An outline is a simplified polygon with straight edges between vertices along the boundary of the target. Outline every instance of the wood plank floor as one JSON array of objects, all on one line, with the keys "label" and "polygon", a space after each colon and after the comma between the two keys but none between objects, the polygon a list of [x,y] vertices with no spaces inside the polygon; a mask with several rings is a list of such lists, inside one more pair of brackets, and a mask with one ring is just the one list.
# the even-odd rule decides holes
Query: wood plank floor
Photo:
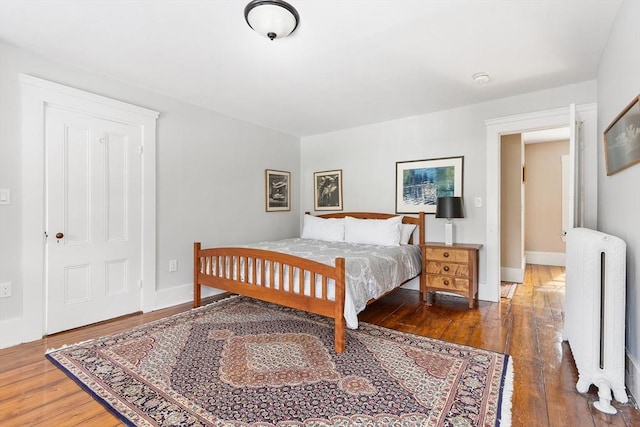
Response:
[{"label": "wood plank floor", "polygon": [[[465,298],[438,296],[434,307],[422,304],[416,291],[398,290],[370,306],[359,316],[360,320],[404,331],[510,354],[515,362],[515,388],[513,398],[513,426],[640,426],[640,411],[629,404],[623,405],[613,402],[619,412],[615,416],[603,414],[592,407],[597,395],[594,388],[584,395],[575,390],[577,374],[568,345],[562,341],[564,286],[564,269],[556,267],[528,265],[524,284],[518,286],[512,299],[502,299],[501,303],[480,302],[478,309],[469,310]],[[190,303],[152,313],[135,315],[51,336],[38,341],[0,350],[0,426],[119,426],[119,421],[44,357],[45,350],[125,330],[135,326],[190,309]]]}]

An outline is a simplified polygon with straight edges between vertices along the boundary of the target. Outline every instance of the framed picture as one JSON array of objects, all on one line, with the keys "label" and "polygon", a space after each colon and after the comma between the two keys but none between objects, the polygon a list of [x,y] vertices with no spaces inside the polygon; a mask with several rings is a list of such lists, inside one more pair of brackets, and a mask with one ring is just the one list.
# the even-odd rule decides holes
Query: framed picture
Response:
[{"label": "framed picture", "polygon": [[333,171],[314,172],[314,209],[317,211],[340,211],[343,209],[342,190],[342,170],[331,170]]},{"label": "framed picture", "polygon": [[604,132],[605,156],[606,167],[608,176],[614,174],[635,164],[640,163],[640,94],[613,120]]},{"label": "framed picture", "polygon": [[291,211],[290,196],[290,172],[273,170],[268,170],[267,168],[265,182],[266,186],[265,190],[266,198],[266,212],[279,211]]},{"label": "framed picture", "polygon": [[396,213],[417,213],[422,212],[435,214],[438,197],[462,196],[463,186],[463,157],[449,157],[432,159],[396,162]]}]

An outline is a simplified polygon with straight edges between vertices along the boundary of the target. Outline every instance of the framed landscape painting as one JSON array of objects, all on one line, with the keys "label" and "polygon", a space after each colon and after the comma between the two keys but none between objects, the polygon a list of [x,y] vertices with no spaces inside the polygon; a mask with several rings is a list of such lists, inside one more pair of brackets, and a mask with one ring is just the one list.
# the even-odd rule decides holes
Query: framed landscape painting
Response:
[{"label": "framed landscape painting", "polygon": [[290,172],[273,170],[268,170],[267,168],[265,182],[266,186],[265,190],[266,198],[266,212],[279,211],[291,211],[290,196]]},{"label": "framed landscape painting", "polygon": [[640,162],[640,94],[617,116],[604,132],[605,156],[607,175],[611,175]]},{"label": "framed landscape painting", "polygon": [[343,209],[342,192],[342,170],[331,170],[333,171],[314,172],[314,209],[317,211],[340,211]]},{"label": "framed landscape painting", "polygon": [[396,162],[396,213],[417,213],[422,212],[435,214],[438,197],[462,196],[463,184],[463,157],[454,157],[409,161]]}]

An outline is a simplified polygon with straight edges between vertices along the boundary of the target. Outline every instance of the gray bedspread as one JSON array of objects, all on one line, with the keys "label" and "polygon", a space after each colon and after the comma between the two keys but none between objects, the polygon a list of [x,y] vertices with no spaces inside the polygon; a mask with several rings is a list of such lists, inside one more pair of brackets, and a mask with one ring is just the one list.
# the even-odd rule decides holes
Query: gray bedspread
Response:
[{"label": "gray bedspread", "polygon": [[[421,257],[419,247],[414,245],[387,246],[356,244],[341,242],[334,242],[297,238],[276,241],[262,242],[242,246],[290,254],[330,265],[335,265],[335,257],[345,257],[346,292],[345,305],[345,319],[348,327],[354,329],[358,327],[357,314],[365,308],[367,301],[373,298],[377,298],[408,280],[420,274],[421,270]],[[334,294],[333,289],[330,289],[329,298],[333,300]]]}]

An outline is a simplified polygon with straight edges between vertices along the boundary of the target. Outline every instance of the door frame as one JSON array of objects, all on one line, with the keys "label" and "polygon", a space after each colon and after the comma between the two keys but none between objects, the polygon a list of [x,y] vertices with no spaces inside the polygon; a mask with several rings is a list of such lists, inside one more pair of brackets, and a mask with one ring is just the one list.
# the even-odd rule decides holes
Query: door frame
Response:
[{"label": "door frame", "polygon": [[45,105],[52,105],[139,127],[141,131],[142,157],[142,204],[141,211],[142,219],[141,263],[142,283],[140,307],[145,312],[153,310],[155,302],[156,259],[156,123],[159,113],[154,111],[66,86],[24,74],[19,74],[22,92],[22,202],[23,222],[22,226],[23,294],[22,327],[17,331],[19,342],[41,339],[45,332],[45,308],[46,259],[45,242],[46,213],[45,198],[46,194],[45,181],[46,153],[45,148]]},{"label": "door frame", "polygon": [[[567,107],[499,118],[486,120],[486,138],[487,172],[486,182],[487,188],[486,200],[487,204],[487,219],[486,242],[487,251],[486,274],[487,284],[485,292],[481,295],[484,299],[495,302],[499,301],[500,275],[500,173],[500,143],[502,135],[569,126],[570,120],[570,106]],[[585,124],[589,121],[590,132],[597,132],[594,127],[596,107],[595,103],[575,106],[576,113],[584,113]],[[589,147],[576,147],[576,149],[585,149],[590,152],[594,151],[591,145],[596,144],[597,136],[589,134],[585,136],[585,142]],[[595,199],[589,201],[589,206],[585,206],[585,215],[594,216],[597,205],[593,207]],[[587,168],[593,167],[594,153],[590,153]],[[590,226],[590,221],[584,224]],[[573,191],[580,191],[574,187]]]}]

